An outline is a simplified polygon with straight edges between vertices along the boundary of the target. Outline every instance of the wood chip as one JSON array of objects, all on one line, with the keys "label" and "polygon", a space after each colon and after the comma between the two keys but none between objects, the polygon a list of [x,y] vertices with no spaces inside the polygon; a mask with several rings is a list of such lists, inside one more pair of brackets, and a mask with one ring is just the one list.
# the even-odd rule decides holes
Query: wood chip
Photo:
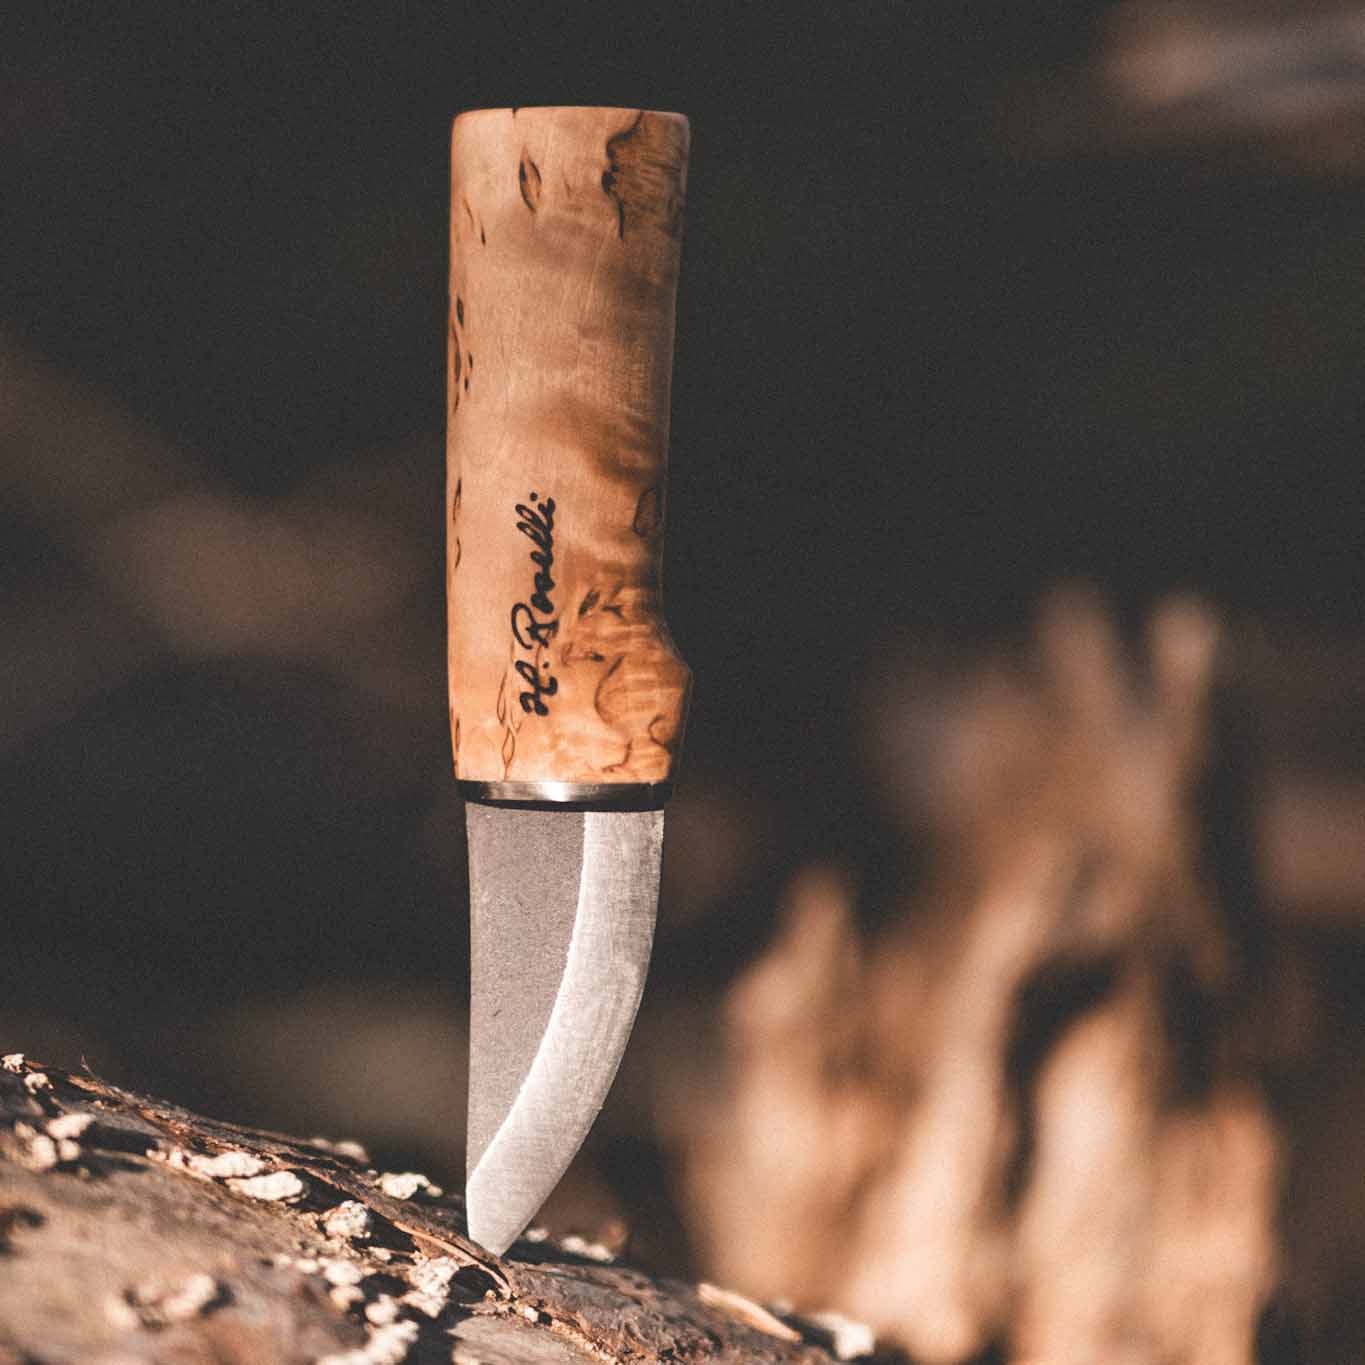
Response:
[{"label": "wood chip", "polygon": [[187,1168],[198,1174],[220,1179],[254,1177],[266,1169],[265,1162],[253,1154],[240,1151],[225,1151],[212,1156],[189,1154],[184,1161]]},{"label": "wood chip", "polygon": [[267,1175],[261,1175],[246,1179],[228,1179],[227,1185],[237,1192],[252,1198],[267,1201],[288,1201],[300,1197],[304,1191],[303,1181],[293,1171],[277,1171]]},{"label": "wood chip", "polygon": [[735,1291],[727,1290],[703,1281],[697,1285],[697,1294],[703,1303],[720,1310],[754,1328],[770,1335],[789,1342],[798,1342],[802,1339],[797,1332],[761,1305]]}]

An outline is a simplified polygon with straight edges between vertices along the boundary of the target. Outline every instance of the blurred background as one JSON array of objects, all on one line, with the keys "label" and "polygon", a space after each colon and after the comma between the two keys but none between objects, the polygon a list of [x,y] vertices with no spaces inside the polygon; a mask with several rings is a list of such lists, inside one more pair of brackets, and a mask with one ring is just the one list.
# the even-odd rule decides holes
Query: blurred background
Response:
[{"label": "blurred background", "polygon": [[643,1017],[602,1124],[544,1216],[673,1273],[712,1277],[770,1301],[854,1314],[915,1361],[1356,1361],[1365,1356],[1365,718],[1365,464],[1365,10],[1227,0],[922,5],[589,12],[537,7],[132,4],[26,7],[0,24],[0,1044],[244,1121],[366,1141],[380,1165],[462,1180],[466,885],[444,703],[442,492],[448,121],[464,107],[591,102],[687,112],[694,139],[678,329],[666,576],[670,627],[697,678],[682,787],[671,812],[658,952]]}]

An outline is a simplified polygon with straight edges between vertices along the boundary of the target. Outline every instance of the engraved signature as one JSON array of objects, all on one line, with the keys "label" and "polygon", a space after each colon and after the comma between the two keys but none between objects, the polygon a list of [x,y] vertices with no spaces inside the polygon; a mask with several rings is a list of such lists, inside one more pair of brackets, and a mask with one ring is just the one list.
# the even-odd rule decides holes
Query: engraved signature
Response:
[{"label": "engraved signature", "polygon": [[[530,600],[516,603],[511,612],[511,627],[517,646],[537,657],[557,633],[559,622],[551,595],[556,585],[552,572],[554,561],[554,518],[556,507],[553,497],[540,500],[537,493],[530,492],[527,503],[516,503],[517,530],[529,538],[535,547],[529,557],[536,568]],[[515,670],[528,686],[517,696],[523,712],[544,716],[549,713],[544,698],[552,697],[558,692],[558,681],[550,672],[549,659],[516,660]]]}]

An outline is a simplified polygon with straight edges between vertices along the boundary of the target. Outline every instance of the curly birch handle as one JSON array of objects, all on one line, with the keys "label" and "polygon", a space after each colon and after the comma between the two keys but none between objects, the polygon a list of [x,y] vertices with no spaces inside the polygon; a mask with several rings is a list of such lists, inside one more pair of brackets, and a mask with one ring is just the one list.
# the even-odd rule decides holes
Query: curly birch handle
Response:
[{"label": "curly birch handle", "polygon": [[456,774],[467,794],[487,799],[662,797],[672,776],[685,718],[690,674],[670,641],[661,613],[660,574],[675,305],[689,137],[687,120],[676,114],[603,108],[531,108],[469,112],[455,119],[452,137],[450,314],[448,344],[448,604],[450,715]]}]

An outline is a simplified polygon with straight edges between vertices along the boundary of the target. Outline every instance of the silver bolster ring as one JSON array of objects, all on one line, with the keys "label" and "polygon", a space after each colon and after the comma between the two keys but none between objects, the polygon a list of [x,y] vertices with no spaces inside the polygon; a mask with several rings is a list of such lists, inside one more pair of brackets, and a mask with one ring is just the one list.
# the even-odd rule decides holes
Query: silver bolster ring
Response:
[{"label": "silver bolster ring", "polygon": [[485,782],[459,780],[457,786],[464,800],[482,804],[606,810],[648,810],[661,808],[672,794],[672,783],[583,783],[544,781],[519,781]]}]

